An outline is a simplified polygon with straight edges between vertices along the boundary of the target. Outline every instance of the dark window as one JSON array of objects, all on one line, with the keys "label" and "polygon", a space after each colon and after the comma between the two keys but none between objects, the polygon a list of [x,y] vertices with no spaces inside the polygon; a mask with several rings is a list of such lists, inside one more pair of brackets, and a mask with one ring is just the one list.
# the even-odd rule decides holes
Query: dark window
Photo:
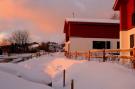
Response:
[{"label": "dark window", "polygon": [[110,49],[110,41],[93,41],[93,49]]},{"label": "dark window", "polygon": [[[130,35],[130,48],[133,48],[134,46],[134,34]],[[131,57],[133,55],[133,51],[131,51],[130,53]]]},{"label": "dark window", "polygon": [[120,47],[120,42],[117,42],[117,49],[121,48]]},{"label": "dark window", "polygon": [[135,26],[135,11],[132,16],[132,25]]},{"label": "dark window", "polygon": [[130,48],[133,48],[134,46],[134,34],[130,35]]},{"label": "dark window", "polygon": [[105,43],[106,47],[104,48],[110,49],[110,41],[106,41],[106,45]]}]

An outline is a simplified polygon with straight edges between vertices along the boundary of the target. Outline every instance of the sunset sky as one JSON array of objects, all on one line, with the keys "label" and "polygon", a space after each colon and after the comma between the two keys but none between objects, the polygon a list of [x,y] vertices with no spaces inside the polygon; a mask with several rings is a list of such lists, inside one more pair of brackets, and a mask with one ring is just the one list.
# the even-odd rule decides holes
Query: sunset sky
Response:
[{"label": "sunset sky", "polygon": [[76,19],[77,18],[89,18],[87,19],[94,18],[110,18],[114,12],[113,12],[112,8],[115,0],[0,0],[0,39],[6,37],[7,37],[15,30],[28,30],[31,36],[31,39],[34,41],[49,41],[62,42],[64,41],[64,37],[63,30],[64,22],[65,18],[71,18],[73,17],[72,14],[74,11]]}]

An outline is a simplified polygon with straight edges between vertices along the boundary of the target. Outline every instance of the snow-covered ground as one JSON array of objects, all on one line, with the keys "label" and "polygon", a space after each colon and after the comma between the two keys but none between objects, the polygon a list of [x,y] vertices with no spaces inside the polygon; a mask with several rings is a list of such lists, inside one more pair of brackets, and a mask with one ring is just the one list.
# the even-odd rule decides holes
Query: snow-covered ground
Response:
[{"label": "snow-covered ground", "polygon": [[[23,85],[23,82],[21,83],[22,79],[24,81],[27,81],[30,87],[33,84],[35,84],[35,86],[39,86],[39,88],[35,88],[29,87],[29,89],[40,89],[39,85],[43,85],[41,87],[44,86],[46,87],[46,85],[52,82],[53,86],[52,87],[53,89],[70,89],[70,84],[72,79],[74,79],[74,89],[135,89],[135,73],[133,69],[130,69],[121,65],[117,63],[105,62],[94,61],[76,60],[66,59],[62,53],[54,53],[56,54],[52,54],[44,55],[38,58],[34,58],[27,61],[22,62],[17,64],[7,63],[1,63],[0,66],[0,75],[4,76],[2,78],[2,81],[0,77],[0,89],[20,89],[18,87]],[[66,86],[63,88],[62,84],[63,78],[63,73],[62,75],[64,68],[66,71]],[[11,83],[11,84],[9,83],[12,82],[7,80],[11,77],[7,77],[3,74],[10,75],[14,80],[12,81],[16,81],[19,84]],[[13,88],[3,88],[7,86],[3,85],[1,85],[3,80],[4,80],[6,85],[9,86],[13,85],[15,87]],[[21,88],[21,89],[28,89],[24,87]],[[48,87],[46,88],[43,89],[49,89]]]},{"label": "snow-covered ground", "polygon": [[7,73],[3,72],[0,71],[0,89],[54,89],[48,86],[34,83],[30,82],[20,78],[18,78]]},{"label": "snow-covered ground", "polygon": [[94,62],[86,62],[88,63],[84,63],[72,66],[72,67],[67,70],[67,87],[63,89],[70,89],[70,85],[69,82],[71,79],[75,79],[74,80],[75,89],[135,89],[135,71],[134,73],[132,69],[131,69],[126,68],[123,66],[119,64],[113,63]]}]

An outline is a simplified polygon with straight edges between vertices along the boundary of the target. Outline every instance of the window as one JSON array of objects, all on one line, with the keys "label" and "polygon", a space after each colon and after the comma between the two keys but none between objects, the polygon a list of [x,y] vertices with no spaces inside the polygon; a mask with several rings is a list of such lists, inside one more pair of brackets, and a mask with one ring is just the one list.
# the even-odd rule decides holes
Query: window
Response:
[{"label": "window", "polygon": [[135,26],[135,11],[132,16],[132,25]]},{"label": "window", "polygon": [[134,34],[130,35],[130,48],[133,48],[134,46]]},{"label": "window", "polygon": [[117,49],[121,48],[120,47],[120,42],[117,42]]},{"label": "window", "polygon": [[[133,48],[134,46],[134,34],[130,35],[130,48]],[[132,50],[130,53],[131,57],[133,54]]]},{"label": "window", "polygon": [[104,48],[110,49],[110,41],[106,41],[106,47]]},{"label": "window", "polygon": [[110,49],[110,41],[93,41],[93,49]]}]

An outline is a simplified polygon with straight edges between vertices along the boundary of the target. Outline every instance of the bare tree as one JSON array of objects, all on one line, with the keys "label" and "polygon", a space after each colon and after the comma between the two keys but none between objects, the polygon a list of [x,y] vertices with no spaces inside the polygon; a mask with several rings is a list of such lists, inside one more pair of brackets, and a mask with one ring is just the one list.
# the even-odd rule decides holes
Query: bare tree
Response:
[{"label": "bare tree", "polygon": [[19,53],[25,52],[25,53],[29,51],[28,47],[29,45],[30,40],[29,33],[27,31],[23,31],[17,30],[19,31],[14,31],[9,39],[12,45],[12,52]]},{"label": "bare tree", "polygon": [[13,32],[10,38],[10,42],[16,44],[23,45],[27,43],[29,43],[30,39],[29,34],[27,31],[18,31],[20,30]]}]

